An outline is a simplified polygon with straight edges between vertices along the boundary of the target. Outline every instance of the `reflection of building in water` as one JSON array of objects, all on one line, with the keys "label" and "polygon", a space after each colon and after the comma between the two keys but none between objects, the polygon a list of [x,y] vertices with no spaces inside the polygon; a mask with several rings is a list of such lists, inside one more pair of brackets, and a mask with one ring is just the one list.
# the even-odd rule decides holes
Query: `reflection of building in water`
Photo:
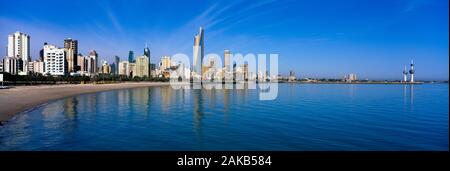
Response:
[{"label": "reflection of building in water", "polygon": [[194,108],[193,117],[193,126],[194,130],[197,135],[198,138],[201,138],[202,136],[201,126],[204,113],[203,112],[203,103],[202,90],[200,89],[194,89],[193,91],[192,89],[193,103]]},{"label": "reflection of building in water", "polygon": [[131,93],[133,104],[134,104],[138,107],[132,107],[134,108],[138,111],[135,112],[140,113],[146,115],[148,114],[149,108],[149,88],[135,88],[130,90],[132,91]]},{"label": "reflection of building in water", "polygon": [[161,104],[161,108],[163,112],[167,114],[168,113],[168,109],[171,101],[172,95],[172,87],[168,86],[164,86],[160,87]]},{"label": "reflection of building in water", "polygon": [[[117,94],[118,105],[123,106],[131,105],[130,91],[129,89],[125,89],[123,90],[119,90]],[[127,111],[117,110],[117,114],[120,116],[126,115],[127,113]]]},{"label": "reflection of building in water", "polygon": [[78,113],[77,109],[78,105],[78,99],[74,97],[73,97],[66,99],[64,105],[65,111],[64,113],[69,120],[73,120],[77,118],[76,117]]}]

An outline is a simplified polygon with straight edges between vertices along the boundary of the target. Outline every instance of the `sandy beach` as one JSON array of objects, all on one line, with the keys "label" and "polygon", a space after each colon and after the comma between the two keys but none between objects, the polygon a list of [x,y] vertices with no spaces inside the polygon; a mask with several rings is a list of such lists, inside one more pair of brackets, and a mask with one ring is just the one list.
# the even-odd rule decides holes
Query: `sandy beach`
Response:
[{"label": "sandy beach", "polygon": [[88,93],[92,93],[97,92],[118,89],[123,89],[141,87],[160,86],[169,85],[169,82],[140,82],[138,83],[127,83],[105,84],[94,84],[60,85],[51,85],[29,86],[19,86],[8,89],[0,89],[0,123],[7,121],[14,116],[14,115],[41,104],[43,104],[49,101],[71,96]]}]

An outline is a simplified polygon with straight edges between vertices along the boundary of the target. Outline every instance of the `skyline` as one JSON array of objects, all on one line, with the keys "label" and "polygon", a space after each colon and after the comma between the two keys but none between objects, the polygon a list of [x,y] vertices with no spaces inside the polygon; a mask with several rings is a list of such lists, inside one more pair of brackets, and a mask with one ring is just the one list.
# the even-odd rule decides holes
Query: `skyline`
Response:
[{"label": "skyline", "polygon": [[[183,53],[188,54],[192,62],[192,53],[193,40],[200,26],[205,28],[205,54],[212,53],[222,54],[226,48],[234,53],[279,53],[280,74],[287,76],[290,70],[294,70],[298,77],[340,78],[349,73],[356,73],[360,79],[401,79],[404,65],[408,65],[412,58],[417,65],[415,79],[420,80],[448,80],[448,1],[398,1],[394,2],[384,1],[372,2],[350,1],[354,3],[325,2],[312,4],[307,2],[285,1],[259,1],[253,4],[249,1],[234,1],[230,3],[223,1],[209,1],[192,3],[171,1],[167,2],[107,1],[100,1],[93,3],[84,1],[33,3],[32,1],[8,2],[1,0],[0,5],[0,47],[0,54],[6,54],[7,36],[19,30],[31,36],[31,55],[33,60],[37,59],[44,42],[63,47],[65,38],[71,38],[79,41],[78,52],[87,55],[90,49],[95,49],[99,54],[99,58],[112,62],[117,54],[123,60],[127,60],[129,50],[134,50],[135,56],[143,55],[146,41],[150,48],[152,63],[157,63],[162,56]],[[68,7],[73,7],[77,12],[60,15],[46,12],[55,7]]]}]

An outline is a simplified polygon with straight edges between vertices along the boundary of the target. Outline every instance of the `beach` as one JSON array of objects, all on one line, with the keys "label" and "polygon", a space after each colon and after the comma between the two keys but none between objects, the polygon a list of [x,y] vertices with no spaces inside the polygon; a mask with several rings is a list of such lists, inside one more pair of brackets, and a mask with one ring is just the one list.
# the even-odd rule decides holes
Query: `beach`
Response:
[{"label": "beach", "polygon": [[7,89],[0,89],[0,123],[6,122],[16,114],[20,113],[34,107],[45,103],[49,101],[71,96],[82,94],[119,89],[135,88],[139,87],[162,86],[169,85],[169,82],[137,82],[135,83],[126,83],[104,84],[84,84],[52,85],[24,86],[20,86],[14,87]]}]

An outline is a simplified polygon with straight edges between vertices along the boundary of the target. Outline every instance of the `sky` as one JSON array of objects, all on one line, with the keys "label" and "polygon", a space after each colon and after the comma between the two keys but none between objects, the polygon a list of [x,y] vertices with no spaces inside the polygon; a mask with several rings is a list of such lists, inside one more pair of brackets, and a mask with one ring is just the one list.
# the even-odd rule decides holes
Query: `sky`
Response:
[{"label": "sky", "polygon": [[129,50],[133,50],[136,55],[142,55],[146,42],[150,47],[152,63],[159,63],[161,56],[182,53],[192,56],[192,48],[195,36],[201,27],[205,27],[205,53],[217,53],[222,56],[224,50],[228,49],[235,53],[245,54],[250,53],[279,54],[279,73],[286,76],[292,69],[298,77],[329,78],[342,78],[345,74],[356,73],[359,79],[394,80],[401,80],[403,67],[408,65],[414,59],[417,80],[449,80],[449,0],[319,0],[315,1],[289,0],[164,0],[157,1],[129,0],[82,0],[72,1],[50,0],[43,1],[27,0],[0,0],[0,55],[6,57],[7,35],[19,31],[31,35],[31,57],[36,60],[44,42],[63,47],[64,38],[78,39],[79,53],[87,55],[90,50],[95,49],[99,54],[99,58],[111,62],[116,54],[123,60],[127,59]]}]

